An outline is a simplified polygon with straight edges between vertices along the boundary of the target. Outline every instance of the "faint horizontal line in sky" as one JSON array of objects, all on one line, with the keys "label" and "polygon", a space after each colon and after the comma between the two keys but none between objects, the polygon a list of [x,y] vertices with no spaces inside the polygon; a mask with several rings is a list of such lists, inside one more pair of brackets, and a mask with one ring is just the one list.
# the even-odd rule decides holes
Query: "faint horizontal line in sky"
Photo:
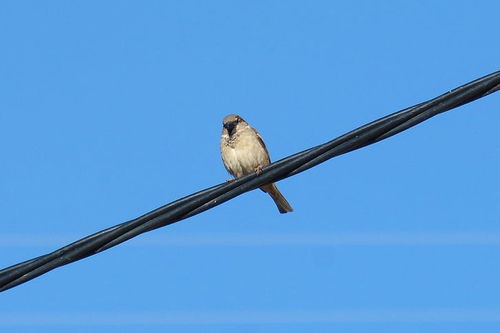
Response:
[{"label": "faint horizontal line in sky", "polygon": [[[347,233],[214,233],[192,234],[146,234],[132,240],[127,244],[134,246],[156,247],[160,246],[242,246],[246,247],[259,246],[402,246],[463,245],[471,246],[478,245],[500,245],[500,233],[496,232],[417,232],[413,233],[407,232],[367,232]],[[0,234],[0,247],[60,247],[79,239],[77,235],[19,234]]]},{"label": "faint horizontal line in sky", "polygon": [[366,246],[389,245],[467,245],[500,244],[500,234],[480,233],[313,233],[275,234],[269,233],[251,234],[223,234],[183,235],[170,236],[164,235],[151,235],[135,241],[137,245],[161,246],[168,245],[201,246],[323,246]]},{"label": "faint horizontal line in sky", "polygon": [[228,311],[194,312],[154,312],[142,313],[138,312],[116,313],[5,313],[0,314],[0,326],[43,326],[68,325],[72,326],[79,325],[111,325],[115,326],[128,325],[186,325],[231,324],[235,325],[248,324],[289,324],[346,323],[463,323],[496,322],[500,321],[500,309],[426,309],[422,310],[358,310],[308,311]]}]

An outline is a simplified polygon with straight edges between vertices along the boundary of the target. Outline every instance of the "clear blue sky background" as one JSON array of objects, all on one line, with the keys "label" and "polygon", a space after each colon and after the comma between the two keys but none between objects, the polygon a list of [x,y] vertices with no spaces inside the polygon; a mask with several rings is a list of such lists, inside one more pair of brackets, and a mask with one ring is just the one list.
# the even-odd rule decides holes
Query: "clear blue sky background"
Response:
[{"label": "clear blue sky background", "polygon": [[[52,251],[84,236],[135,217],[182,196],[224,181],[228,178],[218,152],[222,117],[238,112],[262,133],[274,160],[324,142],[372,120],[433,97],[500,68],[499,18],[500,4],[496,1],[354,1],[2,1],[0,5],[0,220],[0,266],[4,267]],[[500,179],[500,97],[497,93],[442,115],[380,143],[340,157],[278,184],[296,211],[281,216],[270,199],[259,190],[248,193],[193,218],[141,236],[105,252],[58,269],[0,295],[0,330],[12,332],[124,332],[317,332],[498,332],[500,325]]]}]

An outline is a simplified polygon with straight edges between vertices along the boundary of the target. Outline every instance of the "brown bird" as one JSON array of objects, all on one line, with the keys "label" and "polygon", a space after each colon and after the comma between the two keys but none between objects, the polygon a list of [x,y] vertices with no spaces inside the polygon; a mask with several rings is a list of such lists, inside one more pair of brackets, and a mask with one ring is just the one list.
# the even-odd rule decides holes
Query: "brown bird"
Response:
[{"label": "brown bird", "polygon": [[[224,165],[228,172],[237,178],[253,172],[259,173],[264,167],[270,164],[270,159],[268,151],[259,133],[247,123],[244,119],[234,113],[224,117],[222,133],[220,144],[221,154]],[[274,183],[259,187],[262,191],[266,192],[271,196],[278,208],[280,213],[293,212],[292,208],[285,198],[280,192]]]}]

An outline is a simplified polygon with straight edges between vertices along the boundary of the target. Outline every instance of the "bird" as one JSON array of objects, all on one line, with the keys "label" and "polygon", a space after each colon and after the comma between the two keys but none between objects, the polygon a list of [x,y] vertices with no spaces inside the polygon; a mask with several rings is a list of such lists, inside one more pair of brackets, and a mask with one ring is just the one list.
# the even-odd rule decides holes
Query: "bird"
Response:
[{"label": "bird", "polygon": [[[260,173],[263,168],[271,163],[269,154],[265,144],[257,130],[250,126],[241,116],[234,114],[229,114],[223,120],[223,125],[220,143],[221,156],[225,167],[228,172],[236,178],[238,178],[253,172]],[[274,201],[280,213],[284,214],[293,211],[292,207],[278,189],[274,183],[260,186],[261,190],[269,194]]]}]

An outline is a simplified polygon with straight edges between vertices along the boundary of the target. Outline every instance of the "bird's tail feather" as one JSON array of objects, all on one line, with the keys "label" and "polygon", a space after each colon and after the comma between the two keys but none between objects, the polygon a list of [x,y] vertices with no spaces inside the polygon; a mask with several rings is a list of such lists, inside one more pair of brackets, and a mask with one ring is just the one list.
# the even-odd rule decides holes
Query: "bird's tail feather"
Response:
[{"label": "bird's tail feather", "polygon": [[278,208],[279,212],[283,214],[286,213],[291,212],[294,210],[285,198],[278,189],[274,183],[272,184],[266,185],[261,187],[262,190],[270,195]]}]

